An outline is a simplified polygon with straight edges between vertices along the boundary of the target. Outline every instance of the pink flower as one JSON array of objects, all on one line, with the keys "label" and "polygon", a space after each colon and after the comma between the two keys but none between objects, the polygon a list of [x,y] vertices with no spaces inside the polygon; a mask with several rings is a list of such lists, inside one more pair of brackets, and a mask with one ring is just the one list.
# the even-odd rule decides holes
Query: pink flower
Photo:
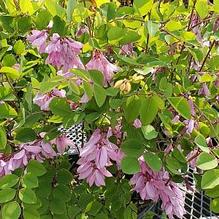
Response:
[{"label": "pink flower", "polygon": [[63,154],[66,148],[69,146],[73,145],[73,142],[67,139],[66,135],[62,135],[58,137],[52,141],[48,142],[44,142],[43,138],[45,134],[44,133],[40,133],[40,138],[32,142],[28,142],[24,144],[22,144],[17,147],[20,149],[9,156],[4,156],[4,154],[0,154],[0,176],[6,175],[19,168],[23,168],[23,167],[27,166],[28,162],[33,159],[37,160],[42,163],[45,159],[49,159],[57,157],[58,155],[54,149],[52,144],[56,144],[56,148],[59,153],[59,154]]},{"label": "pink flower", "polygon": [[115,72],[119,71],[119,68],[108,61],[106,58],[100,51],[96,50],[93,52],[93,56],[91,60],[87,63],[86,68],[89,70],[97,70],[103,73],[105,84],[110,83]]},{"label": "pink flower", "polygon": [[79,37],[85,33],[88,33],[89,30],[87,26],[83,25],[81,26],[80,26],[76,33],[76,36]]},{"label": "pink flower", "polygon": [[56,145],[57,149],[57,151],[61,154],[63,154],[68,147],[71,146],[75,147],[75,146],[71,140],[64,135],[60,135],[62,136],[58,136],[55,140],[54,139],[51,143]]},{"label": "pink flower", "polygon": [[78,171],[79,175],[79,179],[86,179],[90,186],[94,184],[94,183],[98,186],[105,185],[104,178],[112,176],[106,169],[106,167],[112,165],[112,161],[114,161],[118,164],[119,164],[123,156],[123,154],[119,148],[114,144],[109,141],[109,137],[113,136],[112,135],[112,130],[110,130],[106,133],[107,132],[101,132],[100,129],[96,129],[80,153],[80,158],[78,161],[79,166]]},{"label": "pink flower", "polygon": [[81,51],[82,47],[81,43],[69,38],[62,38],[57,34],[56,33],[51,37],[51,41],[46,48],[45,51],[48,55],[47,60],[46,58],[46,63],[49,64],[53,65],[59,68],[63,68],[63,71],[66,72],[70,69],[75,68],[79,68],[84,69],[84,66],[80,59],[79,55]]},{"label": "pink flower", "polygon": [[202,24],[199,24],[201,20],[200,19],[198,15],[197,14],[193,14],[192,16],[190,28],[191,28],[193,32],[196,36],[198,41],[201,42],[202,42],[203,39],[202,38],[201,30],[200,29],[200,25]]},{"label": "pink flower", "polygon": [[80,165],[77,171],[78,171],[79,175],[79,179],[86,179],[87,183],[91,186],[94,184],[97,186],[104,186],[105,184],[105,177],[112,177],[112,175],[105,167],[101,168],[97,168],[93,162],[87,161],[83,159],[80,159],[78,162]]},{"label": "pink flower", "polygon": [[133,45],[132,43],[128,43],[130,44],[126,44],[122,46],[120,52],[122,55],[126,55],[130,56],[134,54]]},{"label": "pink flower", "polygon": [[196,166],[196,163],[198,156],[195,155],[199,152],[198,148],[196,148],[192,150],[187,156],[187,160],[189,160],[189,165],[193,168],[197,167]]},{"label": "pink flower", "polygon": [[3,156],[4,155],[0,154],[0,177],[11,173],[11,171],[8,166],[8,162],[6,161],[4,161]]},{"label": "pink flower", "polygon": [[191,115],[193,115],[194,117],[195,113],[195,107],[193,102],[192,99],[189,99],[188,102],[190,107]]},{"label": "pink flower", "polygon": [[198,92],[199,95],[206,96],[210,96],[210,92],[206,83],[204,83],[201,88]]},{"label": "pink flower", "polygon": [[48,34],[46,30],[38,31],[40,30],[33,30],[32,33],[32,35],[28,35],[27,38],[27,39],[31,44],[37,48],[40,53],[44,53],[45,51],[46,45],[46,41],[48,37]]},{"label": "pink flower", "polygon": [[140,120],[139,119],[135,119],[133,123],[133,126],[136,128],[141,128],[142,126],[142,124]]},{"label": "pink flower", "polygon": [[161,207],[171,219],[173,219],[175,214],[178,218],[182,218],[184,213],[185,213],[184,206],[184,199],[185,195],[183,191],[180,190],[177,184],[169,180],[169,176],[168,172],[161,170],[163,171],[156,172],[152,171],[146,164],[142,156],[139,160],[141,169],[141,172],[137,173],[131,178],[130,183],[134,186],[133,190],[134,190],[138,193],[139,193],[142,200],[151,200],[155,202],[157,202],[160,198],[162,202],[162,203]]},{"label": "pink flower", "polygon": [[50,92],[45,94],[41,94],[39,93],[34,97],[33,102],[40,107],[40,109],[44,111],[48,111],[49,109],[49,105],[53,98],[56,97],[65,97],[66,93],[65,90],[60,90],[60,91],[57,89],[55,89]]},{"label": "pink flower", "polygon": [[89,98],[86,93],[84,93],[79,102],[83,104],[84,103],[88,103],[89,102]]},{"label": "pink flower", "polygon": [[186,124],[186,131],[189,135],[190,134],[192,133],[194,129],[198,127],[198,123],[193,119],[189,119],[191,120],[186,120],[185,119],[184,124]]}]

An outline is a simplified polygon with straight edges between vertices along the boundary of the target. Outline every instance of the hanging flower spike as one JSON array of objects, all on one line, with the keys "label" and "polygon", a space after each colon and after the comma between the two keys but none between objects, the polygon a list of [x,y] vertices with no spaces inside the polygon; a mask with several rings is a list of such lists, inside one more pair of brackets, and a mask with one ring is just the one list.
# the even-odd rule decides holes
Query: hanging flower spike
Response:
[{"label": "hanging flower spike", "polygon": [[79,55],[81,51],[83,45],[79,42],[73,40],[69,38],[62,38],[56,33],[51,37],[51,41],[46,48],[45,51],[48,55],[47,60],[46,58],[46,63],[49,64],[56,66],[58,68],[63,68],[63,72],[67,72],[69,69],[76,68],[84,69],[84,66],[80,59]]},{"label": "hanging flower spike", "polygon": [[119,164],[123,156],[123,155],[119,148],[114,144],[110,142],[108,138],[112,136],[112,132],[111,128],[107,133],[105,132],[101,132],[100,129],[96,129],[92,135],[91,136],[89,140],[82,149],[80,153],[80,158],[77,163],[79,164],[78,172],[79,174],[79,179],[86,179],[86,180],[91,187],[94,183],[96,186],[106,185],[104,181],[105,177],[110,177],[113,175],[108,171],[107,171],[106,167],[112,165],[111,161],[115,161],[118,165]]},{"label": "hanging flower spike", "polygon": [[27,38],[27,39],[32,45],[38,49],[39,53],[45,53],[46,46],[46,42],[48,37],[48,34],[46,30],[38,31],[40,30],[34,30],[30,33],[32,33],[32,35],[28,35]]},{"label": "hanging flower spike", "polygon": [[114,65],[107,60],[106,58],[100,51],[96,50],[93,52],[93,56],[91,60],[87,63],[86,68],[89,70],[97,70],[103,73],[104,79],[104,84],[110,83],[113,77],[114,73],[115,72],[119,71],[119,68],[115,65]]},{"label": "hanging flower spike", "polygon": [[33,102],[40,107],[41,110],[45,111],[49,111],[49,105],[53,98],[56,97],[65,97],[66,95],[66,94],[65,90],[61,90],[55,89],[50,92],[45,94],[41,94],[39,93],[34,97]]},{"label": "hanging flower spike", "polygon": [[160,198],[162,202],[161,208],[165,211],[169,218],[173,219],[175,214],[178,218],[182,218],[184,213],[185,213],[184,206],[184,202],[185,196],[184,192],[179,189],[176,183],[169,181],[169,176],[168,172],[162,170],[158,172],[155,172],[150,169],[146,164],[142,156],[139,160],[141,169],[141,172],[134,174],[130,181],[130,184],[134,186],[133,190],[134,190],[138,193],[139,193],[142,200],[151,200],[155,202],[157,202]]}]

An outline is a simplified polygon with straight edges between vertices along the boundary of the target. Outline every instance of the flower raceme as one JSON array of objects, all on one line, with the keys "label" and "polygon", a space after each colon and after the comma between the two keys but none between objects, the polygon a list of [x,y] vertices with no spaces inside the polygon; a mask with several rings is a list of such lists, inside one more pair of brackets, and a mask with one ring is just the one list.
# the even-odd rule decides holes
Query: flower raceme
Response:
[{"label": "flower raceme", "polygon": [[[29,160],[39,160],[37,161],[42,162],[46,159],[52,159],[58,156],[58,155],[62,155],[66,149],[70,146],[74,146],[72,142],[64,135],[59,136],[55,139],[49,142],[45,142],[42,138],[44,134],[42,132],[40,138],[41,139],[34,140],[36,141],[26,143],[19,145],[19,150],[14,153],[8,157],[2,154],[0,154],[0,176],[6,175],[19,168],[22,168],[28,165]],[[56,145],[56,151],[53,146],[53,145]]]},{"label": "flower raceme", "polygon": [[133,190],[140,194],[141,200],[151,200],[156,202],[160,199],[162,203],[161,207],[166,213],[170,219],[173,219],[175,214],[178,218],[182,218],[182,217],[185,212],[184,207],[184,201],[185,195],[183,191],[179,189],[177,184],[169,180],[169,176],[168,172],[164,171],[155,172],[149,168],[141,156],[139,160],[140,163],[141,171],[133,176],[130,181],[131,185],[133,185]]},{"label": "flower raceme", "polygon": [[101,51],[95,50],[93,53],[92,59],[86,64],[86,68],[89,70],[98,70],[103,73],[105,85],[108,83],[110,83],[112,79],[115,72],[119,71],[119,68],[115,65],[109,62],[106,58]]},{"label": "flower raceme", "polygon": [[123,154],[117,145],[116,145],[109,141],[109,139],[112,135],[113,131],[109,129],[108,132],[103,132],[99,129],[96,129],[80,153],[80,159],[78,160],[79,168],[78,166],[79,179],[86,179],[86,180],[91,187],[94,183],[97,187],[98,186],[106,185],[104,181],[105,177],[110,177],[113,175],[105,168],[112,165],[112,161],[114,161],[118,164],[119,164],[123,156]]},{"label": "flower raceme", "polygon": [[48,53],[48,56],[46,60],[46,63],[56,66],[58,68],[63,68],[64,71],[68,71],[69,69],[76,68],[84,69],[84,66],[80,59],[79,55],[83,46],[82,43],[72,40],[74,39],[66,38],[61,38],[56,32],[51,38],[51,40],[45,50],[46,53]]},{"label": "flower raceme", "polygon": [[39,31],[37,30],[33,30],[31,35],[27,35],[27,40],[34,46],[38,49],[39,53],[46,53],[49,55],[48,56],[45,63],[50,64],[60,69],[63,69],[64,72],[67,72],[69,69],[76,68],[84,69],[84,65],[80,59],[79,55],[81,51],[83,44],[74,40],[70,38],[65,37],[65,38],[60,37],[59,34],[55,33],[48,39],[48,34],[46,30]]}]

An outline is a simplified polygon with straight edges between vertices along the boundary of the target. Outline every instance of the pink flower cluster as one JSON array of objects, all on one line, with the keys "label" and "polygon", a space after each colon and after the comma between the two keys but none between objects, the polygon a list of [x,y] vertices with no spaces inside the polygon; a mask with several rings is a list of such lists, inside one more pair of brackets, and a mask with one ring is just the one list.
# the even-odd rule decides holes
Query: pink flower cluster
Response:
[{"label": "pink flower cluster", "polygon": [[104,79],[104,84],[110,83],[113,77],[114,73],[115,72],[119,71],[119,68],[115,65],[109,62],[103,54],[103,53],[97,50],[96,49],[93,53],[93,56],[91,60],[86,64],[86,68],[89,70],[97,70],[103,73]]},{"label": "pink flower cluster", "polygon": [[89,140],[81,151],[80,154],[80,159],[78,160],[79,168],[78,166],[79,179],[86,179],[86,180],[91,187],[94,183],[96,186],[100,186],[105,185],[105,177],[110,177],[113,175],[105,168],[112,165],[112,161],[114,161],[118,164],[119,164],[123,156],[123,154],[119,148],[118,147],[118,146],[109,141],[109,139],[112,135],[112,130],[108,130],[108,132],[101,132],[101,130],[100,129],[96,129]]},{"label": "pink flower cluster", "polygon": [[48,55],[47,60],[46,58],[46,63],[56,66],[56,67],[61,69],[62,68],[64,72],[66,72],[70,69],[75,68],[79,68],[84,69],[84,66],[80,59],[79,55],[83,46],[82,43],[72,40],[74,39],[60,37],[57,33],[55,33],[48,39],[48,32],[45,30],[40,31],[36,30],[33,30],[31,35],[27,36],[27,39],[31,44],[37,48],[40,53],[47,53]]},{"label": "pink flower cluster", "polygon": [[[58,72],[65,77],[71,76],[68,71],[74,68],[85,69],[85,68],[79,56],[83,45],[81,43],[69,38],[64,38],[60,37],[56,32],[48,39],[48,32],[45,30],[40,31],[36,30],[33,30],[31,35],[27,36],[27,39],[31,44],[37,48],[40,53],[47,53],[48,55],[46,62],[47,63],[57,67],[62,72]],[[104,55],[100,51],[96,50],[93,53],[92,59],[87,63],[86,68],[89,70],[98,70],[103,73],[104,79],[106,84],[112,80],[113,74],[119,70],[119,68],[108,61]]]},{"label": "pink flower cluster", "polygon": [[41,110],[45,111],[49,111],[49,105],[53,98],[56,97],[65,97],[66,95],[66,94],[65,90],[63,90],[53,89],[51,92],[44,94],[39,93],[34,97],[33,102],[40,107]]},{"label": "pink flower cluster", "polygon": [[179,189],[178,185],[175,183],[171,181],[169,181],[169,176],[168,172],[164,171],[156,172],[152,171],[147,165],[142,157],[139,159],[141,170],[141,172],[137,173],[131,178],[130,183],[134,186],[133,190],[134,190],[138,193],[139,193],[142,200],[151,200],[155,202],[156,202],[160,199],[162,203],[161,207],[166,213],[170,219],[174,219],[174,215],[180,218],[182,218],[183,214],[185,213],[184,206],[184,201],[185,195],[183,191]]},{"label": "pink flower cluster", "polygon": [[58,68],[62,68],[65,72],[69,70],[69,69],[76,68],[84,69],[84,66],[80,59],[79,55],[83,46],[82,43],[72,40],[74,39],[66,38],[61,38],[56,32],[51,38],[51,40],[45,50],[46,53],[48,53],[48,56],[46,60],[46,63],[51,64],[57,67]]},{"label": "pink flower cluster", "polygon": [[[41,138],[32,142],[25,143],[20,145],[18,151],[15,152],[9,156],[2,154],[0,154],[0,176],[3,176],[9,174],[16,169],[25,167],[28,163],[28,161],[33,159],[42,162],[46,159],[51,159],[56,157],[59,155],[64,153],[68,146],[73,146],[73,143],[64,135],[62,135],[49,142],[46,142]],[[56,145],[56,149],[55,151],[53,145]]]}]

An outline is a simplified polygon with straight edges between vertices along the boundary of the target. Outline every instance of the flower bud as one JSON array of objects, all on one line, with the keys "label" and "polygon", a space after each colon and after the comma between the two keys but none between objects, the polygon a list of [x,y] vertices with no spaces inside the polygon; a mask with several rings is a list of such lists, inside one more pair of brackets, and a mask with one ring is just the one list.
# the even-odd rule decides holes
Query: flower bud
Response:
[{"label": "flower bud", "polygon": [[129,93],[131,90],[131,85],[129,80],[123,79],[125,80],[120,80],[115,83],[114,87],[120,89],[120,91],[124,93],[125,94]]},{"label": "flower bud", "polygon": [[144,78],[144,76],[135,74],[132,76],[132,82],[135,83],[140,83]]}]

